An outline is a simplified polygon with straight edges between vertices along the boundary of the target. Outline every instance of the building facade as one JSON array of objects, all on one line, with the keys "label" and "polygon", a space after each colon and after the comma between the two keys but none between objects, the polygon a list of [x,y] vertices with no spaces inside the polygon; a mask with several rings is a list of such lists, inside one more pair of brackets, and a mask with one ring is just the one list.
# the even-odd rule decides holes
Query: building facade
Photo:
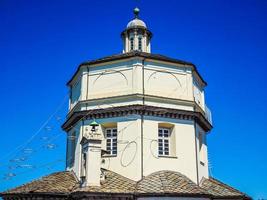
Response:
[{"label": "building facade", "polygon": [[69,109],[66,121],[62,126],[67,135],[67,148],[66,171],[52,174],[20,187],[2,193],[3,199],[32,199],[36,198],[85,199],[204,199],[251,199],[247,195],[209,176],[209,166],[206,139],[212,128],[212,120],[211,113],[205,102],[205,89],[206,83],[194,64],[160,55],[151,53],[151,42],[152,34],[148,29],[146,25],[139,17],[139,10],[137,7],[134,11],[135,18],[128,23],[126,28],[121,34],[123,45],[123,53],[82,63],[67,84],[70,90]]}]

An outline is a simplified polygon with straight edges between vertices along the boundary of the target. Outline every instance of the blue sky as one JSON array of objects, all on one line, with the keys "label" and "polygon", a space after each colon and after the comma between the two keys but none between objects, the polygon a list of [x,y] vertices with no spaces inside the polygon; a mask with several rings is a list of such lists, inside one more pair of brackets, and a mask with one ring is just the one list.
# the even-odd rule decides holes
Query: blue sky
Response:
[{"label": "blue sky", "polygon": [[[152,52],[193,62],[208,83],[206,90],[206,101],[213,114],[214,128],[208,137],[209,151],[209,156],[212,166],[212,175],[221,180],[247,193],[256,199],[261,198],[267,198],[267,153],[266,142],[267,108],[265,104],[267,100],[266,82],[267,72],[267,19],[267,0],[241,0],[227,1],[221,0],[185,1],[171,0],[167,1],[159,0],[147,1],[103,0],[96,1],[82,0],[69,1],[57,0],[38,1],[32,0],[17,1],[11,0],[0,0],[0,67],[1,73],[0,86],[1,90],[0,113],[1,138],[0,143],[0,191],[23,183],[54,171],[63,170],[65,165],[65,136],[60,126],[64,119],[67,109],[67,101],[62,101],[68,92],[65,84],[69,79],[79,64],[84,61],[122,52],[121,32],[133,16],[132,10],[137,4],[141,11],[140,16],[147,24],[154,35],[152,41]],[[21,151],[9,153],[28,140],[42,125],[50,116],[52,118],[30,143],[28,147],[34,149],[34,153],[25,160],[20,162],[21,167],[13,170],[14,163],[9,160],[23,157]],[[3,176],[9,172],[17,175],[10,180],[4,180]],[[62,102],[63,104],[55,115],[51,115]],[[48,143],[55,145],[54,149],[46,149]],[[44,137],[52,139],[49,143]],[[34,168],[29,169],[27,164]]]}]

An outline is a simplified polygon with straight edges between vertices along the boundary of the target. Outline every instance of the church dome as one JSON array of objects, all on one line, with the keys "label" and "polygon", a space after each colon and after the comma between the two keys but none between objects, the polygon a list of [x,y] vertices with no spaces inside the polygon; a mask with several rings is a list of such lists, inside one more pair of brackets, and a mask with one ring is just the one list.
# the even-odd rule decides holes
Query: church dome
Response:
[{"label": "church dome", "polygon": [[144,22],[141,20],[137,18],[134,19],[127,24],[127,29],[131,28],[140,27],[147,28],[145,22]]},{"label": "church dome", "polygon": [[127,25],[127,29],[139,27],[144,28],[146,29],[147,27],[144,21],[140,20],[138,17],[140,10],[137,8],[135,8],[133,12],[134,12],[135,18],[136,19],[131,20]]}]

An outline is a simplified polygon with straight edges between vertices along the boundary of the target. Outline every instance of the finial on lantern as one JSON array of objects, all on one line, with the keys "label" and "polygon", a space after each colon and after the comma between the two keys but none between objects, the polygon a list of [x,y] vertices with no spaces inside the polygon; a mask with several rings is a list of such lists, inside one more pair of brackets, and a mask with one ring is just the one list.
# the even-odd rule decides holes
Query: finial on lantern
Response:
[{"label": "finial on lantern", "polygon": [[133,11],[136,19],[137,17],[138,19],[138,17],[140,10],[137,6]]}]

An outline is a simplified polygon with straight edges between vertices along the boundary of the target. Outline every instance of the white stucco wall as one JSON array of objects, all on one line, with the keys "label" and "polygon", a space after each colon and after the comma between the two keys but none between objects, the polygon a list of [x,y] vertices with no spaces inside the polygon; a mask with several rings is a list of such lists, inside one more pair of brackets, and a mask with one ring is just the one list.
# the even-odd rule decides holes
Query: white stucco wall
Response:
[{"label": "white stucco wall", "polygon": [[150,62],[146,62],[144,74],[144,78],[145,94],[158,96],[177,99],[188,100],[192,100],[192,78],[191,69],[183,67],[178,67],[173,65],[162,63],[157,63],[148,61]]},{"label": "white stucco wall", "polygon": [[[163,102],[151,98],[145,103],[152,105],[160,106],[159,104],[165,103],[167,107],[192,110],[192,106],[188,107],[188,102],[193,102],[194,100],[193,93],[196,99],[196,94],[198,89],[193,82],[193,77],[191,68],[166,63],[147,61],[143,61],[141,59],[135,59],[105,64],[101,64],[89,67],[85,66],[82,67],[71,85],[71,110],[79,99],[84,102],[86,101],[115,97],[126,95],[137,94],[149,96],[153,96],[156,98],[167,98],[167,101]],[[201,99],[196,102],[200,102],[201,106],[204,106],[204,93]],[[127,102],[131,105],[130,101]],[[143,67],[143,62],[144,64],[144,70]]]},{"label": "white stucco wall", "polygon": [[[67,145],[66,164],[66,169],[70,171],[73,170],[76,174],[77,177],[80,177],[80,173],[81,155],[82,151],[80,143],[81,141],[83,129],[82,122],[81,120],[80,122],[76,124],[73,128],[69,130],[67,138],[67,140],[70,140],[70,142],[66,142],[69,144],[73,144],[76,145],[74,155],[71,153],[70,149],[73,148],[69,145]],[[73,165],[68,165],[72,163],[68,162],[72,159],[73,159],[73,155],[74,157],[74,161]],[[75,133],[75,138],[69,137],[70,134],[74,133]],[[73,140],[76,142],[72,143],[71,141]]]},{"label": "white stucco wall", "polygon": [[71,87],[70,92],[70,109],[72,109],[78,102],[79,101],[82,99],[80,98],[83,93],[83,90],[81,82],[81,76],[78,76],[74,83]]},{"label": "white stucco wall", "polygon": [[84,90],[82,91],[86,92],[87,99],[91,99],[108,97],[115,96],[124,95],[128,94],[132,92],[132,74],[133,68],[132,61],[128,61],[126,62],[122,62],[105,65],[101,65],[93,67],[89,67],[89,76],[83,78],[88,79],[87,84],[84,85]]},{"label": "white stucco wall", "polygon": [[[101,126],[98,131],[102,136],[102,149],[106,149],[105,128],[116,125],[118,132],[118,154],[115,156],[103,156],[99,166],[115,172],[136,181],[140,180],[142,171],[143,170],[143,175],[146,176],[156,171],[165,170],[177,171],[185,175],[197,184],[197,176],[195,140],[195,130],[193,121],[162,118],[158,117],[152,117],[144,116],[143,127],[143,148],[141,148],[141,117],[137,115],[130,115],[132,116],[100,119],[96,120]],[[162,157],[158,156],[158,130],[159,124],[162,124],[173,127],[172,135],[170,139],[170,152],[172,152],[170,156]],[[83,122],[85,127],[83,129],[81,125],[75,127],[75,129],[81,130],[77,142],[75,162],[73,167],[67,169],[69,170],[74,170],[79,178],[80,174],[81,156],[81,147],[80,142],[83,134],[91,130],[89,125],[91,121],[87,120]],[[207,164],[206,157],[204,157],[205,166],[199,165],[199,178],[208,176]],[[143,169],[141,165],[141,164],[143,158]]]},{"label": "white stucco wall", "polygon": [[205,103],[204,90],[200,85],[200,83],[195,79],[193,79],[193,89],[194,99],[197,104],[204,110],[205,110]]},{"label": "white stucco wall", "polygon": [[[174,120],[165,118],[145,117],[144,126],[144,174],[145,176],[157,171],[163,170],[167,170],[176,171],[181,173],[185,175],[195,182],[197,182],[196,162],[195,155],[194,125],[193,121]],[[175,140],[171,144],[170,149],[175,151],[172,155],[164,157],[158,157],[158,146],[157,142],[158,138],[158,128],[160,123],[166,123],[173,126],[173,132],[171,133],[176,135],[170,139]]]},{"label": "white stucco wall", "polygon": [[[129,116],[129,119],[125,118],[110,118],[99,120],[98,121],[101,125],[98,131],[102,136],[102,149],[106,149],[105,131],[104,131],[106,126],[110,127],[109,124],[116,124],[118,132],[118,154],[115,156],[103,156],[101,162],[102,163],[95,163],[100,167],[116,172],[122,175],[130,178],[134,180],[140,180],[141,176],[140,155],[141,155],[140,148],[140,119],[135,116]],[[81,166],[81,148],[80,141],[81,143],[82,135],[90,132],[91,128],[89,125],[92,122],[89,120],[84,120],[84,126],[80,126],[81,124],[72,129],[80,129],[80,134],[77,139],[76,146],[74,165],[72,166],[67,166],[67,170],[73,170],[76,174],[78,178],[80,178]],[[67,160],[71,159],[71,154],[67,152]],[[73,130],[69,131],[73,133]]]},{"label": "white stucco wall", "polygon": [[[115,156],[103,156],[104,163],[101,164],[101,167],[113,171],[131,179],[136,181],[141,179],[141,158],[140,160],[141,154],[140,136],[141,122],[139,117],[133,116],[129,116],[129,118],[127,119],[116,118],[107,120],[108,121],[112,120],[112,122],[117,122],[118,138],[117,137],[118,143],[117,142],[118,150],[118,154]],[[105,142],[105,137],[104,135],[103,149],[106,149]]]},{"label": "white stucco wall", "polygon": [[[203,129],[198,125],[196,123],[196,130],[197,150],[198,168],[199,174],[198,172],[200,182],[203,177],[205,178],[209,178],[209,170],[208,172],[209,166],[208,157],[207,140],[207,135]],[[202,134],[202,147],[200,147],[200,138]]]},{"label": "white stucco wall", "polygon": [[[73,111],[109,108],[113,107],[140,104],[162,107],[193,111],[194,109],[194,102],[198,103],[200,107],[204,108],[205,103],[204,96],[204,92],[195,79],[191,69],[182,65],[176,66],[162,62],[156,62],[149,60],[143,61],[141,59],[136,59],[110,63],[81,68],[77,76],[73,82],[72,91],[71,109],[74,107]],[[208,177],[208,169],[207,146],[205,141],[200,152],[198,133],[204,131],[192,121],[188,120],[182,120],[154,117],[144,117],[143,124],[140,116],[127,116],[129,117],[97,119],[97,121],[101,126],[99,131],[102,135],[102,149],[106,149],[104,129],[111,124],[116,124],[118,131],[118,154],[115,156],[103,156],[99,165],[104,168],[111,170],[136,181],[141,179],[142,173],[146,176],[154,172],[162,170],[168,170],[180,172],[188,177],[196,183],[203,177]],[[75,153],[75,161],[73,166],[68,166],[67,170],[75,170],[77,177],[80,177],[81,161],[81,147],[80,142],[84,133],[92,128],[89,125],[91,121],[85,120],[84,122],[80,122],[72,129],[67,132],[77,130],[77,137]],[[158,157],[158,128],[161,123],[172,126],[171,149],[171,156],[165,157]],[[143,136],[141,140],[141,127],[143,127]],[[76,106],[77,101],[81,101]]]}]

